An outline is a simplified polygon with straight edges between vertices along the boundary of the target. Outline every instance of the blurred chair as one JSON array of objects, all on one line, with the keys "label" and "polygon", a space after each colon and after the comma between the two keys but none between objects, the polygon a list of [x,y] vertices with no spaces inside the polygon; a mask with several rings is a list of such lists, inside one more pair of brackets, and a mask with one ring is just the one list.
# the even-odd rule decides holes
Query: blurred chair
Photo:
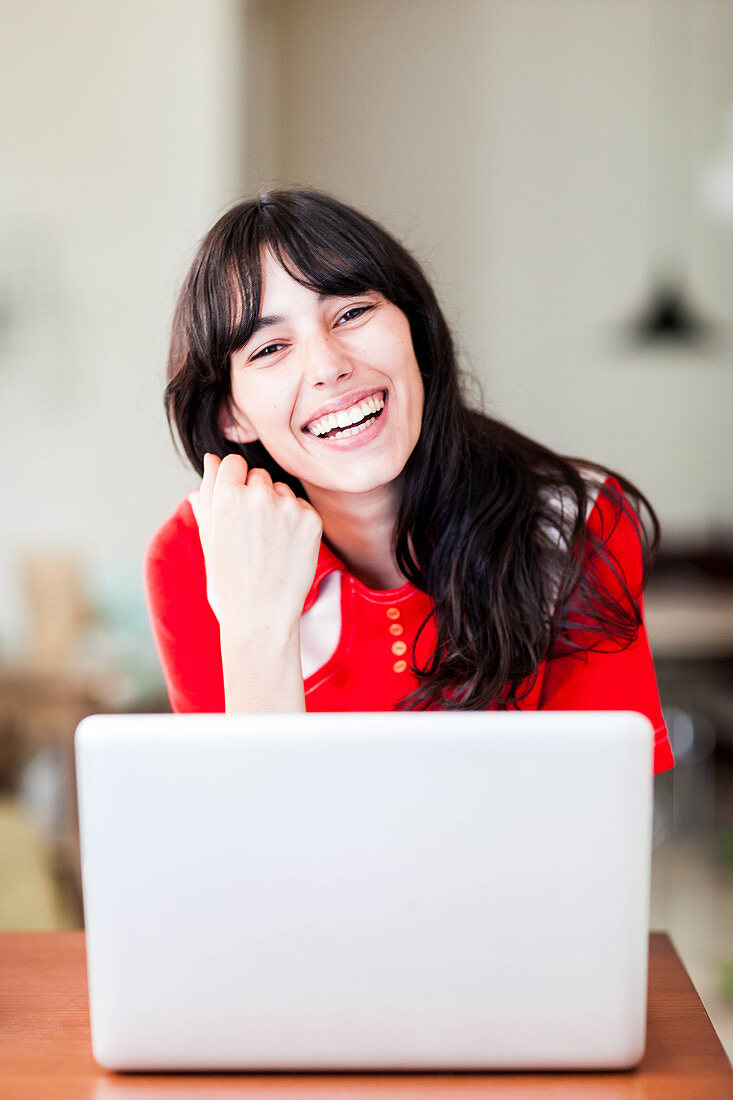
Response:
[{"label": "blurred chair", "polygon": [[68,555],[31,553],[25,556],[20,563],[20,571],[28,614],[28,629],[26,647],[27,661],[33,668],[57,671],[67,669],[73,664],[74,651],[84,628],[91,620],[91,609],[88,602],[82,564],[76,557]]},{"label": "blurred chair", "polygon": [[91,667],[82,657],[82,640],[93,619],[82,563],[74,555],[32,552],[20,561],[19,574],[25,599],[27,630],[17,658],[0,664],[0,764],[4,764],[4,786],[16,789],[48,834],[57,873],[69,889],[81,920],[80,869],[73,748],[73,735],[77,724],[87,715],[116,709],[120,694],[119,670],[102,666]]},{"label": "blurred chair", "polygon": [[659,835],[682,832],[714,832],[721,817],[715,764],[733,757],[733,549],[727,545],[679,549],[661,554],[645,597],[646,622],[657,671],[661,699],[676,761],[672,774],[658,777]]}]

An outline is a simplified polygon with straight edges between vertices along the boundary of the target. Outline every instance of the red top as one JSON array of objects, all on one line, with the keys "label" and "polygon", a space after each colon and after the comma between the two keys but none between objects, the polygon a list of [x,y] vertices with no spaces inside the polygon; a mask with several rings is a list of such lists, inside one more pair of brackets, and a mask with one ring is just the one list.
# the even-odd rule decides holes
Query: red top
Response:
[{"label": "red top", "polygon": [[[374,591],[355,578],[322,540],[315,576],[300,620],[306,711],[387,711],[418,685],[407,665],[417,631],[433,606],[431,599],[408,582],[396,590]],[[207,599],[205,567],[196,519],[186,498],[154,534],[145,554],[145,584],[150,620],[172,708],[176,712],[217,713],[225,709],[218,620]],[[587,652],[579,655],[551,657],[542,663],[532,692],[520,703],[522,710],[637,710],[649,718],[655,729],[654,771],[659,773],[674,764],[662,713],[646,631],[642,625],[633,644],[620,652]],[[630,590],[639,593],[641,562],[639,539],[633,523],[601,493],[589,515],[587,525],[601,535],[623,569]],[[433,651],[436,637],[432,619],[420,635],[416,652],[417,663],[423,666]],[[589,550],[584,561],[612,588],[613,576]],[[309,632],[317,643],[307,658],[304,650]],[[337,570],[340,574],[340,595],[336,577],[325,580]]]}]

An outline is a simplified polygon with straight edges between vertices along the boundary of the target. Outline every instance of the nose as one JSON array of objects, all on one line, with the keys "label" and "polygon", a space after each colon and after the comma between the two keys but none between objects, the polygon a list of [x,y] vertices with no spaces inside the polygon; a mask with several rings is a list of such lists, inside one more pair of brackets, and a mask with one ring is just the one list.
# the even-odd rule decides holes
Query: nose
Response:
[{"label": "nose", "polygon": [[344,378],[348,378],[353,373],[353,366],[348,354],[335,338],[331,337],[327,331],[312,335],[305,349],[305,358],[304,374],[306,381],[312,385],[330,385]]}]

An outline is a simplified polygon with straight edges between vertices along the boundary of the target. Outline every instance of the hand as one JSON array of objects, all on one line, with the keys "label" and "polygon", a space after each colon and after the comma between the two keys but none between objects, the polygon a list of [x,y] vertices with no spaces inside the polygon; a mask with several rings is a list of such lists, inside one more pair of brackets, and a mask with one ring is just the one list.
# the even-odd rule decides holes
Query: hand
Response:
[{"label": "hand", "polygon": [[292,631],[297,625],[315,574],[322,531],[321,517],[309,503],[297,497],[286,484],[273,482],[268,472],[260,468],[249,470],[242,456],[228,455],[222,460],[208,453],[204,458],[204,474],[199,492],[197,515],[206,568],[209,600],[224,630],[272,633]]}]

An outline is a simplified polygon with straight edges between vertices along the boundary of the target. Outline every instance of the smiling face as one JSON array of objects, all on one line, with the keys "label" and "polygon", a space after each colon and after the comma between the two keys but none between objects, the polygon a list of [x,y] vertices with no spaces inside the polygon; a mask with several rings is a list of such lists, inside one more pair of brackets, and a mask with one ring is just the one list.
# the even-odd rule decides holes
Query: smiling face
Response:
[{"label": "smiling face", "polygon": [[298,478],[310,497],[309,488],[343,493],[366,493],[396,481],[420,436],[424,399],[422,379],[413,348],[409,322],[403,312],[375,290],[346,298],[325,296],[295,281],[268,251],[262,263],[262,299],[258,323],[248,341],[230,356],[232,404],[222,412],[222,428],[230,439],[244,444],[258,439],[281,468]]}]

